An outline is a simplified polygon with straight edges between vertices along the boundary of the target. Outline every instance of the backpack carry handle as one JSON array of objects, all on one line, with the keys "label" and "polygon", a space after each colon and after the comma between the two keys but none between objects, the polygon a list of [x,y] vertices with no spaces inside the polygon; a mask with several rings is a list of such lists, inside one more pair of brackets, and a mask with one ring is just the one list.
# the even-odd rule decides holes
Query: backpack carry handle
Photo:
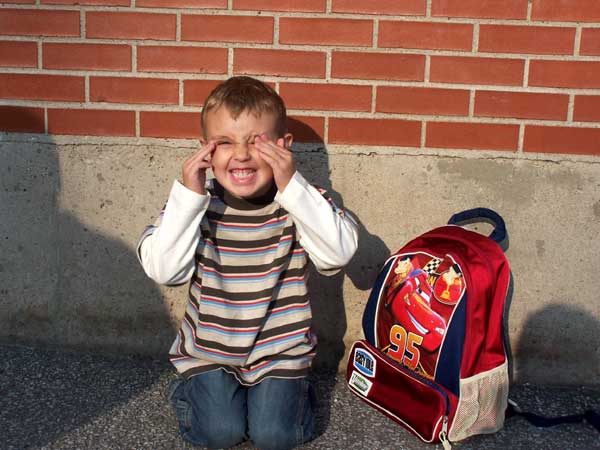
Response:
[{"label": "backpack carry handle", "polygon": [[449,219],[448,224],[451,225],[461,225],[483,221],[489,223],[494,226],[494,229],[488,237],[493,240],[502,247],[506,240],[507,234],[505,223],[502,217],[494,211],[490,209],[480,207],[463,211],[455,214]]}]

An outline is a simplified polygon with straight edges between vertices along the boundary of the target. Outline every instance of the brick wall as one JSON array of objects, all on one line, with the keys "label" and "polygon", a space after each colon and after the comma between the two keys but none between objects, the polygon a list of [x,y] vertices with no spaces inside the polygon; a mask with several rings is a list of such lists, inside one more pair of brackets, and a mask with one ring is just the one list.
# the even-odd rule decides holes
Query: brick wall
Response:
[{"label": "brick wall", "polygon": [[285,100],[293,120],[290,125],[299,141],[321,141],[329,145],[378,145],[407,148],[495,150],[518,153],[539,152],[600,156],[600,0],[102,0],[0,0],[0,130],[7,131],[78,135],[197,138],[203,98],[217,82],[235,74],[251,74],[273,84]]}]

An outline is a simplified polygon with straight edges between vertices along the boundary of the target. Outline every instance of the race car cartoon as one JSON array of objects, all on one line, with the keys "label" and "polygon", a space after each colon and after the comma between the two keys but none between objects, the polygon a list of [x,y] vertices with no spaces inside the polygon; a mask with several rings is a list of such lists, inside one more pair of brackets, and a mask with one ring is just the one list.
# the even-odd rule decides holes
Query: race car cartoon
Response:
[{"label": "race car cartoon", "polygon": [[393,280],[388,292],[385,304],[389,308],[394,319],[408,331],[423,337],[421,347],[430,352],[436,351],[439,347],[446,331],[446,322],[439,314],[432,310],[430,302],[433,292],[427,278],[427,273],[418,268],[416,270],[408,257],[400,261],[394,272],[396,276]]}]

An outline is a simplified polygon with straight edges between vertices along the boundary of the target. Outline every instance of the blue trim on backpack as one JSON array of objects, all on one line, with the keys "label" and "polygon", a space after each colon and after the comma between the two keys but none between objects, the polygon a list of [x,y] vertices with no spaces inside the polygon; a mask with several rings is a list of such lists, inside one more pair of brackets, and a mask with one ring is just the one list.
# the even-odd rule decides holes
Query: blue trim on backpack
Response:
[{"label": "blue trim on backpack", "polygon": [[390,269],[395,259],[391,257],[381,270],[371,290],[369,298],[363,314],[362,321],[363,331],[365,338],[371,345],[376,346],[375,339],[376,315],[378,299]]},{"label": "blue trim on backpack", "polygon": [[460,395],[460,373],[466,326],[466,307],[468,299],[468,288],[463,297],[459,302],[455,308],[440,351],[437,364],[437,370],[435,376],[435,381],[445,387],[453,393],[458,396]]},{"label": "blue trim on backpack", "polygon": [[493,225],[494,229],[490,235],[489,238],[500,244],[506,240],[507,235],[505,223],[502,217],[494,211],[490,209],[480,207],[467,210],[454,214],[448,221],[448,225],[459,225],[481,221],[485,221]]}]

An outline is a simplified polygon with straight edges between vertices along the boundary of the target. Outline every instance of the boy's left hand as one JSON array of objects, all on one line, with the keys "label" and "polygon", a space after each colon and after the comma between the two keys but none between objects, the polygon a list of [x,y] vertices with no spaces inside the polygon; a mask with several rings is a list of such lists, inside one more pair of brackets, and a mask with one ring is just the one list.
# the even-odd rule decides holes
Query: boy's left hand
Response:
[{"label": "boy's left hand", "polygon": [[296,171],[294,159],[291,151],[285,147],[285,142],[284,138],[280,138],[275,142],[272,141],[264,134],[255,138],[254,144],[260,155],[264,160],[272,168],[275,182],[279,192],[283,192]]}]

